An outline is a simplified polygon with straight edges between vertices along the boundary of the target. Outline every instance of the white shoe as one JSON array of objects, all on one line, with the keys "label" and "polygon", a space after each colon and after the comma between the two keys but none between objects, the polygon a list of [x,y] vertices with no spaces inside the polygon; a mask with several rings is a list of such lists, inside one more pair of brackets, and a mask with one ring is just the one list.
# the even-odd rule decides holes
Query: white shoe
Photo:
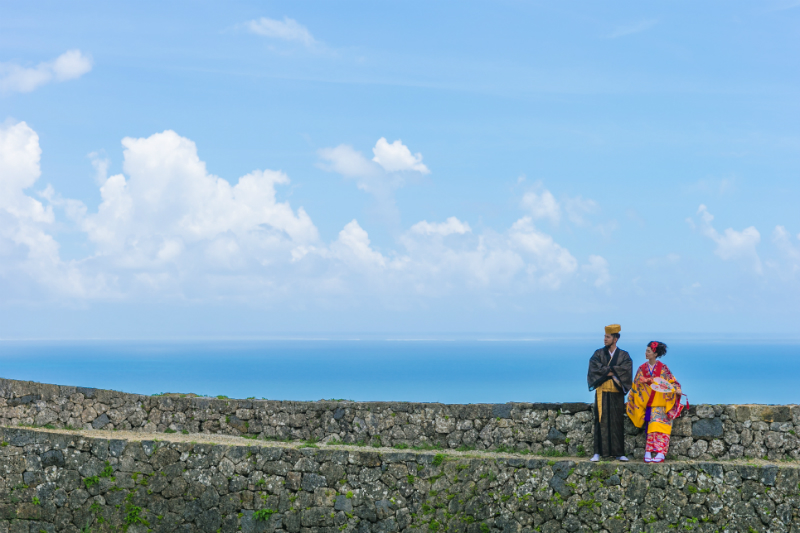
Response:
[{"label": "white shoe", "polygon": [[591,457],[590,461],[594,462],[598,462],[600,460],[600,456],[599,454],[595,454]]},{"label": "white shoe", "polygon": [[627,462],[630,460],[625,456],[624,455],[619,457],[618,456],[618,460],[623,462]]},{"label": "white shoe", "polygon": [[651,452],[646,452],[644,458],[644,462],[649,463],[652,461],[652,456]]},{"label": "white shoe", "polygon": [[654,463],[660,463],[664,462],[665,458],[665,455],[661,453],[658,453],[654,459],[651,461]]}]

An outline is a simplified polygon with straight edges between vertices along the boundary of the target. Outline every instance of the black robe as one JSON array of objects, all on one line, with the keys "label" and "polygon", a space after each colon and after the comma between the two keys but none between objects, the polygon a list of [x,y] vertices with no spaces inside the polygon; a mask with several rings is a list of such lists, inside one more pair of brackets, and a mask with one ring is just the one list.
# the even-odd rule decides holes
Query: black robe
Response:
[{"label": "black robe", "polygon": [[589,390],[594,390],[613,377],[607,375],[611,372],[615,378],[614,382],[622,392],[617,393],[607,392],[602,392],[602,420],[598,419],[597,397],[595,394],[594,417],[594,453],[605,457],[610,456],[618,457],[624,455],[624,438],[625,396],[632,386],[632,374],[633,364],[628,352],[617,348],[612,359],[606,346],[595,351],[590,360],[587,378]]}]

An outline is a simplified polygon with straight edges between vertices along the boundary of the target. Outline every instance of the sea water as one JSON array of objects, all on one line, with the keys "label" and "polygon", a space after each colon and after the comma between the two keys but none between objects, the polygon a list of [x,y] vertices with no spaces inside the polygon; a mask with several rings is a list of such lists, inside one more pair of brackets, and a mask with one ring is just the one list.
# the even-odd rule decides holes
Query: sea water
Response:
[{"label": "sea water", "polygon": [[[145,394],[172,392],[236,398],[252,397],[281,400],[349,399],[359,401],[410,401],[456,403],[554,402],[593,401],[586,384],[587,361],[599,344],[596,339],[484,339],[367,340],[345,339],[174,341],[0,341],[0,377],[49,383],[110,389]],[[669,352],[663,359],[681,384],[691,403],[797,403],[799,398],[800,342],[694,340],[669,342]],[[623,339],[619,346],[631,353],[635,368],[643,363],[646,340]]]}]

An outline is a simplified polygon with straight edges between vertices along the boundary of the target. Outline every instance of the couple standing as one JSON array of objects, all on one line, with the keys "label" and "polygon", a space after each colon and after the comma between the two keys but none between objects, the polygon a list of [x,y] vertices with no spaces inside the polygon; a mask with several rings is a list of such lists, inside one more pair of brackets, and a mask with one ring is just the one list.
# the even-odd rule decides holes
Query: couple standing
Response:
[{"label": "couple standing", "polygon": [[[681,387],[668,368],[658,359],[666,354],[667,348],[665,344],[655,341],[648,343],[645,353],[647,361],[639,367],[636,376],[632,378],[632,361],[628,352],[616,347],[620,336],[621,326],[616,324],[605,327],[604,347],[594,352],[590,360],[587,379],[590,390],[596,391],[594,407],[594,454],[590,461],[599,461],[601,457],[615,457],[621,461],[628,461],[624,454],[624,417],[626,412],[636,427],[644,426],[647,434],[645,462],[663,462],[668,449],[673,420],[681,413]],[[673,392],[659,392],[651,388],[656,378],[661,378],[672,385]],[[630,392],[626,407],[625,396]]]}]

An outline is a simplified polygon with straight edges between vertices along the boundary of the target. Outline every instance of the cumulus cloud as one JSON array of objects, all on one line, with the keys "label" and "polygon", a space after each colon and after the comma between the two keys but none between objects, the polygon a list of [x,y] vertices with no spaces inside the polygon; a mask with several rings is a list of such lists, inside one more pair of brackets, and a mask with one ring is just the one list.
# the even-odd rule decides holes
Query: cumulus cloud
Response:
[{"label": "cumulus cloud", "polygon": [[439,223],[430,223],[426,221],[422,221],[412,226],[410,232],[423,235],[432,235],[445,236],[453,234],[458,234],[462,235],[471,231],[470,227],[466,222],[462,222],[455,217],[449,217],[445,222]]},{"label": "cumulus cloud", "polygon": [[510,242],[518,249],[527,253],[532,258],[527,264],[527,271],[532,276],[536,276],[541,283],[556,290],[565,278],[576,271],[578,263],[574,256],[565,248],[556,243],[551,236],[540,231],[535,228],[530,217],[523,217],[512,225],[509,235]]},{"label": "cumulus cloud", "polygon": [[307,28],[293,19],[286,17],[282,20],[271,19],[266,17],[248,21],[245,25],[251,33],[274,39],[292,42],[298,42],[309,48],[313,47],[317,42]]},{"label": "cumulus cloud", "polygon": [[540,192],[530,191],[524,194],[522,200],[522,207],[531,213],[531,216],[535,219],[548,219],[554,224],[558,224],[561,217],[561,206],[549,190],[544,190]]},{"label": "cumulus cloud", "polygon": [[[407,254],[396,260],[397,270],[409,274],[408,285],[426,293],[439,294],[455,286],[469,287],[475,290],[497,289],[508,290],[512,285],[523,291],[543,290],[548,291],[558,290],[564,282],[573,277],[578,267],[577,259],[549,235],[536,228],[530,216],[524,216],[501,234],[490,230],[474,236],[466,224],[451,216],[447,222],[438,224],[425,221],[415,224],[401,239]],[[429,237],[460,234],[458,242],[446,242],[442,239]]]},{"label": "cumulus cloud", "polygon": [[752,267],[754,271],[760,274],[762,270],[762,264],[756,248],[761,238],[760,234],[755,227],[751,226],[741,231],[737,231],[728,227],[723,233],[719,233],[712,225],[714,217],[702,203],[696,212],[701,221],[697,226],[701,233],[716,243],[715,254],[723,260],[735,260],[742,261]]},{"label": "cumulus cloud", "polygon": [[[468,223],[452,215],[443,221],[418,221],[400,234],[398,249],[379,250],[373,243],[367,229],[354,219],[345,225],[331,243],[322,242],[308,213],[278,198],[279,188],[289,183],[288,175],[276,170],[255,170],[232,182],[209,173],[194,142],[169,130],[146,137],[122,139],[122,173],[108,176],[109,160],[94,153],[88,155],[95,170],[101,202],[92,211],[81,201],[63,198],[49,185],[38,193],[42,201],[25,193],[40,178],[38,136],[26,123],[17,123],[0,128],[0,281],[25,275],[44,286],[78,299],[94,298],[115,299],[171,298],[196,300],[231,298],[239,300],[296,302],[305,298],[323,298],[327,295],[404,298],[414,294],[422,299],[466,291],[493,292],[555,291],[572,279],[587,279],[598,288],[608,283],[608,268],[603,258],[591,256],[583,278],[576,278],[578,260],[552,237],[535,226],[533,216],[524,216],[502,232],[487,229],[476,235]],[[65,263],[59,256],[59,244],[47,230],[67,221],[82,232],[92,251],[80,260]],[[327,159],[343,174],[386,177],[390,172],[354,151],[338,148]],[[62,212],[67,219],[55,223]]]},{"label": "cumulus cloud", "polygon": [[54,214],[51,206],[45,207],[41,202],[26,194],[26,190],[34,185],[40,177],[40,162],[41,150],[37,133],[24,122],[0,125],[0,279],[18,280],[5,288],[6,295],[19,290],[20,280],[32,281],[50,288],[58,294],[85,295],[86,291],[79,272],[75,268],[63,263],[59,254],[59,245],[49,231],[54,222]]},{"label": "cumulus cloud", "polygon": [[390,184],[395,187],[403,184],[402,173],[407,172],[417,172],[421,174],[427,174],[431,172],[422,162],[422,155],[419,153],[412,155],[408,147],[398,140],[390,144],[383,136],[376,143],[372,150],[374,155],[373,159],[369,160],[360,152],[356,150],[351,146],[343,144],[333,148],[322,148],[317,153],[324,162],[320,166],[325,170],[341,174],[346,177],[357,178],[359,188],[372,193],[381,184]]},{"label": "cumulus cloud", "polygon": [[344,144],[331,148],[324,148],[317,151],[322,162],[318,166],[324,170],[337,173],[356,182],[358,188],[372,195],[376,202],[378,216],[395,227],[399,225],[400,217],[394,198],[395,191],[406,183],[406,178],[411,174],[429,174],[429,170],[421,161],[423,157],[419,153],[412,155],[409,149],[399,139],[390,144],[382,136],[373,148],[374,157],[371,161],[351,146]]},{"label": "cumulus cloud", "polygon": [[390,144],[383,136],[377,142],[373,150],[374,156],[372,160],[379,164],[382,168],[388,172],[396,172],[411,171],[418,172],[422,174],[429,174],[430,172],[426,165],[422,163],[422,156],[420,153],[412,154],[408,147],[402,144],[401,140],[396,140]]},{"label": "cumulus cloud", "polygon": [[[252,256],[240,259],[258,263],[269,262],[274,254],[282,254],[288,259],[294,247],[313,245],[318,239],[317,229],[301,206],[296,213],[287,202],[279,202],[276,198],[276,186],[288,184],[289,178],[280,171],[256,170],[242,177],[233,186],[226,180],[208,173],[205,163],[199,159],[195,143],[170,130],[144,138],[123,138],[123,173],[108,177],[100,188],[102,200],[97,211],[86,216],[81,225],[101,254],[128,268],[143,268],[174,261],[190,248],[206,257],[213,258],[225,253],[236,255],[241,249],[241,241],[246,241]],[[231,258],[224,258],[223,263],[230,264]]]},{"label": "cumulus cloud", "polygon": [[387,262],[382,254],[372,249],[369,237],[366,231],[354,219],[346,225],[340,232],[336,241],[332,244],[331,249],[336,257],[348,263],[357,267],[377,267],[382,268],[386,266]]},{"label": "cumulus cloud", "polygon": [[51,61],[39,63],[36,67],[25,67],[15,63],[0,63],[0,92],[19,92],[23,93],[30,92],[41,86],[51,82],[61,82],[76,79],[92,70],[92,59],[86,56],[78,49],[68,51]]}]

